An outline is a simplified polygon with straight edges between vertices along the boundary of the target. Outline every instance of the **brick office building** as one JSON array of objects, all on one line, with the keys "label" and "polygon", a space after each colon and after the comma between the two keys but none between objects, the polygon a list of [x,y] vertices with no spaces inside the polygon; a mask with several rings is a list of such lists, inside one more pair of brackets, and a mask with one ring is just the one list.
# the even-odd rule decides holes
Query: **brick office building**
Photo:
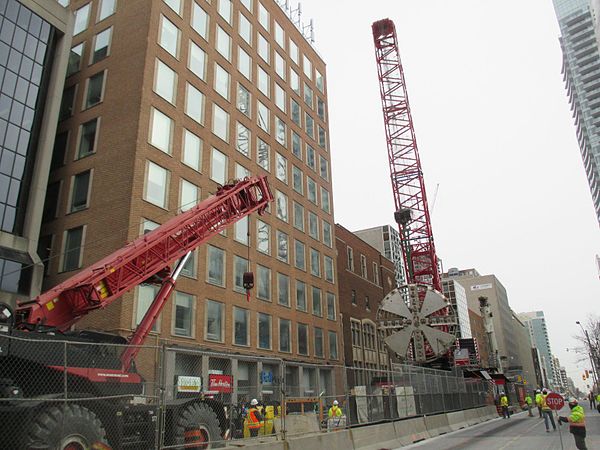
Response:
[{"label": "brick office building", "polygon": [[[173,352],[166,362],[168,377],[182,375],[234,374],[234,387],[249,386],[247,395],[262,395],[275,390],[260,383],[284,378],[292,396],[331,388],[332,372],[322,366],[339,362],[340,325],[337,314],[332,194],[329,156],[325,63],[275,0],[60,0],[75,13],[75,29],[47,197],[43,235],[50,249],[46,288],[58,282],[215,192],[220,184],[243,176],[267,174],[276,200],[267,215],[241,221],[196,250],[155,328],[151,343],[164,339],[182,348],[201,348],[223,353],[213,357]],[[86,318],[81,325],[129,335],[141,319],[157,289],[142,285],[103,311]],[[249,263],[257,282],[250,302],[246,301],[241,278]],[[263,364],[253,356],[287,359],[286,373],[277,373],[280,366]]]}]

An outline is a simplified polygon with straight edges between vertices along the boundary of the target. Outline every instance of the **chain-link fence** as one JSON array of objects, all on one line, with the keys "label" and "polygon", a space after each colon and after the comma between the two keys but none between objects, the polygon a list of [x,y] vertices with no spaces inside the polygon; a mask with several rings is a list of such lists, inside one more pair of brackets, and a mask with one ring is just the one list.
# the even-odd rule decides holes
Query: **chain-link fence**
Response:
[{"label": "chain-link fence", "polygon": [[[212,352],[167,344],[149,345],[133,349],[121,339],[84,331],[74,342],[63,336],[47,336],[42,340],[30,340],[25,332],[19,337],[0,336],[0,448],[29,449],[56,448],[137,449],[166,448],[204,448],[209,441],[214,447],[225,446],[227,440],[252,439],[284,439],[288,436],[317,432],[326,428],[341,428],[484,406],[493,403],[492,385],[484,380],[464,378],[460,374],[397,364],[390,371],[285,361],[281,359]],[[79,342],[84,339],[102,343]]]}]

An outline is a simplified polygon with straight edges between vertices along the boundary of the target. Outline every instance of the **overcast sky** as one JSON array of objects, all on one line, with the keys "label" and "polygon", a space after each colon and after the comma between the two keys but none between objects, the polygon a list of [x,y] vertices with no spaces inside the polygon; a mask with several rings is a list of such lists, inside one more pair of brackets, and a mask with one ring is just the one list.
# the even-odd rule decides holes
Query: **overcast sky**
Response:
[{"label": "overcast sky", "polygon": [[561,73],[562,59],[558,38],[559,30],[551,0],[375,0],[368,2],[336,0],[302,0],[303,21],[314,19],[316,48],[327,64],[329,119],[336,221],[352,231],[393,222],[393,202],[371,29],[372,22],[387,17],[395,22],[431,212],[437,252],[445,268],[475,268],[482,274],[494,274],[507,289],[510,305],[517,312],[541,310],[545,311],[552,349],[575,382],[582,388],[581,372],[589,363],[576,363],[578,357],[565,349],[578,345],[572,337],[579,331],[575,320],[585,321],[588,315],[598,311],[600,284],[594,256],[600,252],[600,234],[577,142]]}]

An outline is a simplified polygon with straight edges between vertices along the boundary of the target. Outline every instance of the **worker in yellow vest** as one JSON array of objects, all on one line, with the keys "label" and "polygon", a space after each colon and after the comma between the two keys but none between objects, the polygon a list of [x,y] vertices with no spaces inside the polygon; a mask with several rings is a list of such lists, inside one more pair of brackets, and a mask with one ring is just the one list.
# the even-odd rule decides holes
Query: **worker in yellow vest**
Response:
[{"label": "worker in yellow vest", "polygon": [[538,388],[536,391],[535,397],[535,401],[538,411],[540,419],[542,416],[542,395],[540,390]]},{"label": "worker in yellow vest", "polygon": [[586,432],[586,427],[585,414],[583,409],[575,398],[572,397],[568,399],[568,404],[571,411],[570,415],[567,417],[561,416],[558,421],[562,422],[569,423],[569,430],[573,435],[575,440],[576,448],[580,450],[588,450],[585,442]]},{"label": "worker in yellow vest", "polygon": [[344,414],[342,414],[342,410],[339,408],[339,404],[337,400],[334,400],[332,407],[329,409],[328,413],[328,417],[331,418],[336,417],[340,417]]},{"label": "worker in yellow vest", "polygon": [[502,411],[503,419],[510,418],[509,410],[508,407],[509,405],[508,398],[504,392],[500,392],[500,404]]},{"label": "worker in yellow vest", "polygon": [[249,432],[251,437],[256,437],[261,427],[261,423],[264,420],[262,415],[258,409],[258,403],[257,399],[252,399],[250,404],[250,408],[247,415],[247,420]]},{"label": "worker in yellow vest", "polygon": [[554,431],[556,431],[556,426],[551,408],[547,405],[546,399],[549,393],[545,388],[542,392],[542,403],[541,401],[542,410],[546,432],[550,432],[549,427],[549,422],[551,422]]},{"label": "worker in yellow vest", "polygon": [[532,402],[533,404],[532,398],[528,393],[525,398],[525,401],[526,407],[528,411],[528,415],[529,417],[533,417],[532,410]]}]

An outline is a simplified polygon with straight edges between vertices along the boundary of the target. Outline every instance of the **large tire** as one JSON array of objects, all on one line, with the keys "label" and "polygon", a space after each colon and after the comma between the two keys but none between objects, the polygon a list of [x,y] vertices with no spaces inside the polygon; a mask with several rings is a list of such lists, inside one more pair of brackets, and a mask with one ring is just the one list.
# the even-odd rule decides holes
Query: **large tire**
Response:
[{"label": "large tire", "polygon": [[74,449],[88,450],[95,444],[106,444],[106,432],[97,416],[90,410],[80,405],[74,404],[59,405],[49,406],[39,413],[30,426],[26,438],[26,448],[46,448],[54,450]]},{"label": "large tire", "polygon": [[[183,408],[178,415],[176,425],[176,441],[178,445],[185,445],[185,449],[201,450],[224,447],[222,440],[221,431],[218,418],[214,411],[208,405],[201,403],[191,403]],[[194,446],[189,445],[194,443],[198,444]]]}]

